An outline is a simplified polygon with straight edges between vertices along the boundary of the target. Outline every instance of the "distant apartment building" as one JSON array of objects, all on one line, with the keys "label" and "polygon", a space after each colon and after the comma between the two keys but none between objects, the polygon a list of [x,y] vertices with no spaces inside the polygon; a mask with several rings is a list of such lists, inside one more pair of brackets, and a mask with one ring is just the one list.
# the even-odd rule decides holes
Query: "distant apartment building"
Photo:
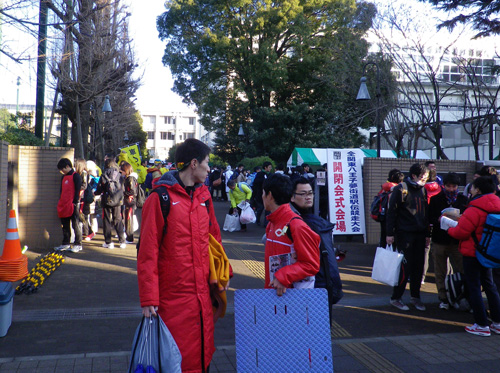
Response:
[{"label": "distant apartment building", "polygon": [[[479,137],[479,152],[481,160],[489,160],[491,151],[494,159],[499,156],[500,142],[499,112],[495,110],[500,106],[500,96],[497,91],[500,84],[500,77],[495,71],[500,65],[500,43],[495,38],[486,38],[471,41],[470,37],[463,36],[450,46],[450,41],[438,38],[422,37],[426,41],[417,46],[405,40],[389,39],[395,44],[389,46],[379,42],[376,36],[372,35],[368,38],[372,42],[371,53],[381,52],[393,56],[393,71],[400,86],[398,98],[399,107],[402,112],[402,126],[408,126],[414,123],[439,119],[442,124],[441,144],[448,159],[463,160],[474,160],[475,156],[471,138],[464,128],[472,125],[474,120],[482,117],[487,119],[490,123]],[[431,142],[420,138],[417,149],[425,151],[432,159],[437,157],[436,147]],[[439,116],[435,116],[435,89],[428,78],[434,75],[438,84]],[[382,148],[388,148],[386,141],[381,138]],[[421,107],[415,111],[415,104]],[[408,75],[402,70],[411,71]]]},{"label": "distant apartment building", "polygon": [[192,112],[173,112],[151,111],[144,111],[140,113],[143,120],[143,130],[148,134],[147,147],[151,158],[165,160],[168,156],[169,149],[173,146],[180,143],[189,138],[201,139],[202,135],[206,133],[200,124],[196,113]]}]

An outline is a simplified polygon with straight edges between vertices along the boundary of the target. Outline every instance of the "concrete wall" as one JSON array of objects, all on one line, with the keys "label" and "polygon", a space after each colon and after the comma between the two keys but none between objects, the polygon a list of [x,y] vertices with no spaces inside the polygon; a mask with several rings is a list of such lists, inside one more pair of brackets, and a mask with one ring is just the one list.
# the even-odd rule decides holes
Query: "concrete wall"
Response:
[{"label": "concrete wall", "polygon": [[4,242],[5,240],[7,223],[9,207],[8,206],[8,181],[8,143],[0,140],[0,256],[3,251]]},{"label": "concrete wall", "polygon": [[[412,164],[416,163],[415,159],[372,158],[371,158],[364,158],[363,175],[365,209],[366,229],[367,243],[372,244],[378,244],[380,237],[380,223],[375,222],[370,216],[370,206],[374,197],[380,190],[383,183],[387,181],[388,172],[395,167],[403,172],[407,172],[410,168]],[[476,169],[476,161],[471,161],[435,160],[437,171],[440,174],[451,172],[455,172],[466,173],[467,177],[467,183],[472,181],[472,177]],[[421,160],[422,163],[426,162]]]},{"label": "concrete wall", "polygon": [[60,192],[61,175],[57,168],[57,163],[60,158],[66,157],[73,161],[74,157],[74,148],[19,146],[9,146],[9,192],[11,196],[11,208],[15,209],[18,217],[18,228],[22,247],[26,245],[39,248],[51,248],[62,243],[62,231],[56,208]]}]

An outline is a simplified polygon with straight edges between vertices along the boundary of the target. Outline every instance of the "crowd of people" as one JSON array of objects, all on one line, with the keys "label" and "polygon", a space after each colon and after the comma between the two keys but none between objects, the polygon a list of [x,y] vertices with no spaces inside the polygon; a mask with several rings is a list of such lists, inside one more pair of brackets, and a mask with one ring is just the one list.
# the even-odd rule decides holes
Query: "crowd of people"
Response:
[{"label": "crowd of people", "polygon": [[[425,281],[430,251],[434,264],[435,279],[440,309],[447,310],[451,307],[445,284],[447,273],[459,273],[463,275],[465,286],[465,296],[474,318],[475,323],[465,328],[467,332],[477,335],[488,336],[492,333],[500,334],[500,299],[497,286],[500,286],[500,269],[485,268],[476,258],[476,249],[482,235],[488,213],[500,213],[500,180],[494,167],[485,166],[474,175],[474,180],[459,192],[460,176],[456,173],[450,172],[441,177],[437,175],[435,163],[430,161],[424,164],[417,163],[411,166],[407,178],[400,170],[394,169],[389,172],[387,182],[383,184],[381,193],[389,193],[385,210],[385,218],[381,222],[380,246],[394,245],[398,251],[404,254],[398,283],[393,289],[390,304],[402,311],[408,311],[409,307],[402,300],[408,281],[410,285],[410,302],[418,311],[425,311],[426,307],[421,300],[420,293],[421,286]],[[488,320],[481,289],[485,292],[488,302],[491,321],[491,325]],[[453,224],[442,224],[442,220],[451,219]]]},{"label": "crowd of people", "polygon": [[[265,287],[274,289],[279,297],[289,288],[327,287],[330,309],[342,296],[342,286],[337,265],[338,254],[333,247],[331,223],[313,213],[314,192],[313,185],[314,175],[306,164],[289,171],[279,164],[272,173],[272,163],[265,162],[251,172],[242,165],[210,168],[208,164],[210,149],[199,140],[189,139],[177,148],[175,166],[169,168],[160,163],[133,167],[128,161],[107,157],[103,172],[92,161],[76,160],[74,169],[70,159],[62,158],[57,166],[62,174],[60,199],[57,208],[63,231],[63,242],[56,250],[80,251],[82,239],[91,240],[95,235],[92,220],[97,199],[102,209],[104,248],[113,249],[113,228],[121,249],[134,242],[134,215],[141,208],[141,238],[137,263],[140,301],[144,316],[149,317],[160,315],[169,329],[181,352],[183,370],[208,372],[214,351],[215,305],[221,298],[215,295],[228,288],[214,287],[211,278],[211,252],[214,241],[222,248],[220,228],[215,217],[214,201],[230,201],[230,213],[241,211],[241,203],[250,203],[256,214],[258,224],[266,227],[265,250]],[[407,177],[399,170],[391,170],[382,190],[389,194],[385,211],[385,219],[381,224],[381,244],[393,245],[404,254],[398,285],[394,287],[390,304],[402,311],[410,310],[402,299],[406,286],[410,281],[410,303],[419,311],[427,310],[420,297],[420,287],[425,280],[427,255],[433,259],[440,309],[450,309],[445,287],[445,276],[451,271],[464,274],[467,296],[475,323],[465,328],[468,333],[484,336],[500,332],[500,298],[494,276],[495,270],[482,266],[475,256],[477,242],[481,237],[487,214],[500,211],[499,181],[492,168],[481,169],[471,184],[459,193],[460,177],[455,173],[448,173],[440,177],[433,163],[412,165]],[[481,292],[481,288],[486,293],[491,319],[489,323]],[[448,226],[441,224],[444,218],[456,221]],[[71,227],[74,231],[74,242],[71,246]]]},{"label": "crowd of people", "polygon": [[60,199],[57,208],[63,231],[63,243],[54,250],[78,252],[82,250],[82,240],[92,240],[95,234],[95,217],[99,210],[102,217],[104,248],[114,249],[113,237],[117,237],[119,248],[134,243],[134,216],[139,215],[141,222],[141,242],[137,245],[138,251],[137,267],[140,301],[144,316],[149,317],[160,315],[170,331],[182,355],[182,370],[208,372],[214,349],[213,337],[216,312],[213,307],[221,298],[218,293],[228,288],[213,287],[211,268],[213,242],[221,243],[221,232],[215,216],[213,201],[230,201],[230,213],[241,212],[241,202],[250,203],[257,216],[257,224],[266,227],[266,260],[288,254],[290,258],[272,271],[266,266],[266,288],[274,288],[280,297],[289,287],[327,287],[330,307],[342,297],[342,288],[332,238],[333,225],[311,212],[314,196],[311,182],[315,178],[307,164],[291,170],[277,164],[274,173],[271,162],[266,162],[250,171],[242,165],[210,168],[208,164],[210,149],[198,140],[188,139],[176,149],[176,163],[169,167],[159,162],[134,166],[122,157],[106,156],[102,172],[92,161],[76,160],[74,167],[69,159],[63,158],[56,164],[62,174]]}]

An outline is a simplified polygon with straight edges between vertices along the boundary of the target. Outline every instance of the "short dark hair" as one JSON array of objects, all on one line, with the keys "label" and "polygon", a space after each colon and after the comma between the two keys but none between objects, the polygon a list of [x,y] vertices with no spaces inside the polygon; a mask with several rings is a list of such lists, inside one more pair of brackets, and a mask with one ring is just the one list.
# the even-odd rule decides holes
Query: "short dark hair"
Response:
[{"label": "short dark hair", "polygon": [[276,170],[280,170],[282,171],[284,170],[284,166],[283,163],[279,163],[278,165],[277,163]]},{"label": "short dark hair", "polygon": [[263,162],[263,164],[262,168],[265,168],[269,166],[270,165],[272,165],[272,163],[268,161],[264,161],[266,162]]},{"label": "short dark hair", "polygon": [[230,187],[232,187],[236,185],[236,184],[235,180],[230,180],[227,182],[227,186]]},{"label": "short dark hair", "polygon": [[244,167],[244,165],[240,163],[240,165],[239,163],[237,167],[239,168],[240,167]]},{"label": "short dark hair", "polygon": [[443,179],[443,185],[459,185],[460,183],[460,178],[458,174],[453,172],[450,172],[446,174]]},{"label": "short dark hair", "polygon": [[303,168],[306,167],[310,167],[309,164],[305,163],[301,163],[303,164],[301,165]]},{"label": "short dark hair", "polygon": [[489,176],[483,176],[476,178],[472,183],[472,184],[475,188],[480,190],[481,194],[487,194],[492,193],[496,191],[496,187],[491,177]]},{"label": "short dark hair", "polygon": [[290,202],[293,191],[292,188],[292,183],[290,178],[282,174],[273,174],[264,181],[263,185],[263,189],[266,195],[271,193],[277,205],[282,205]]},{"label": "short dark hair", "polygon": [[424,163],[425,167],[427,167],[431,164],[435,164],[435,161],[427,161]]},{"label": "short dark hair", "polygon": [[[192,138],[187,139],[177,147],[175,155],[175,163],[184,163],[184,167],[188,165],[193,159],[197,159],[201,163],[211,151],[209,147],[205,144],[199,140]],[[177,167],[179,171],[182,171],[181,168]]]},{"label": "short dark hair", "polygon": [[429,172],[429,169],[425,165],[418,163],[416,163],[411,166],[409,171],[410,173],[410,177],[412,177],[412,175],[420,176],[422,174],[426,172]]},{"label": "short dark hair", "polygon": [[261,167],[259,166],[255,166],[254,168],[254,172],[257,172],[261,170]]},{"label": "short dark hair", "polygon": [[485,165],[478,171],[479,175],[483,176],[492,175],[496,175],[497,173],[497,171],[495,167],[493,167]]},{"label": "short dark hair", "polygon": [[310,181],[304,177],[301,177],[299,178],[293,182],[293,190],[292,188],[293,193],[295,193],[299,184],[303,185],[307,184],[311,185],[311,189],[313,187]]},{"label": "short dark hair", "polygon": [[404,178],[404,174],[398,169],[393,169],[389,171],[388,177],[388,181],[391,182],[396,183],[400,183]]},{"label": "short dark hair", "polygon": [[71,167],[72,169],[72,162],[67,158],[61,158],[58,162],[57,166],[58,170],[62,170],[63,169],[67,166]]}]

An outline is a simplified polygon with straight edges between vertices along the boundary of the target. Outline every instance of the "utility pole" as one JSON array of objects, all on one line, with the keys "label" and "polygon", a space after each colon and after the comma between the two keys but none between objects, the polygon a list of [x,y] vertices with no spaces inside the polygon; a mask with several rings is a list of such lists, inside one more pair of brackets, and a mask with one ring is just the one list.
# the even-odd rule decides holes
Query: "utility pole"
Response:
[{"label": "utility pole", "polygon": [[19,99],[20,83],[20,78],[18,75],[17,82],[17,91],[16,108],[16,116],[17,118],[17,114],[19,111]]},{"label": "utility pole", "polygon": [[36,137],[43,139],[43,125],[45,113],[44,106],[45,84],[46,60],[47,18],[48,8],[46,0],[40,0],[39,17],[38,47],[37,72],[36,102],[35,132]]}]

